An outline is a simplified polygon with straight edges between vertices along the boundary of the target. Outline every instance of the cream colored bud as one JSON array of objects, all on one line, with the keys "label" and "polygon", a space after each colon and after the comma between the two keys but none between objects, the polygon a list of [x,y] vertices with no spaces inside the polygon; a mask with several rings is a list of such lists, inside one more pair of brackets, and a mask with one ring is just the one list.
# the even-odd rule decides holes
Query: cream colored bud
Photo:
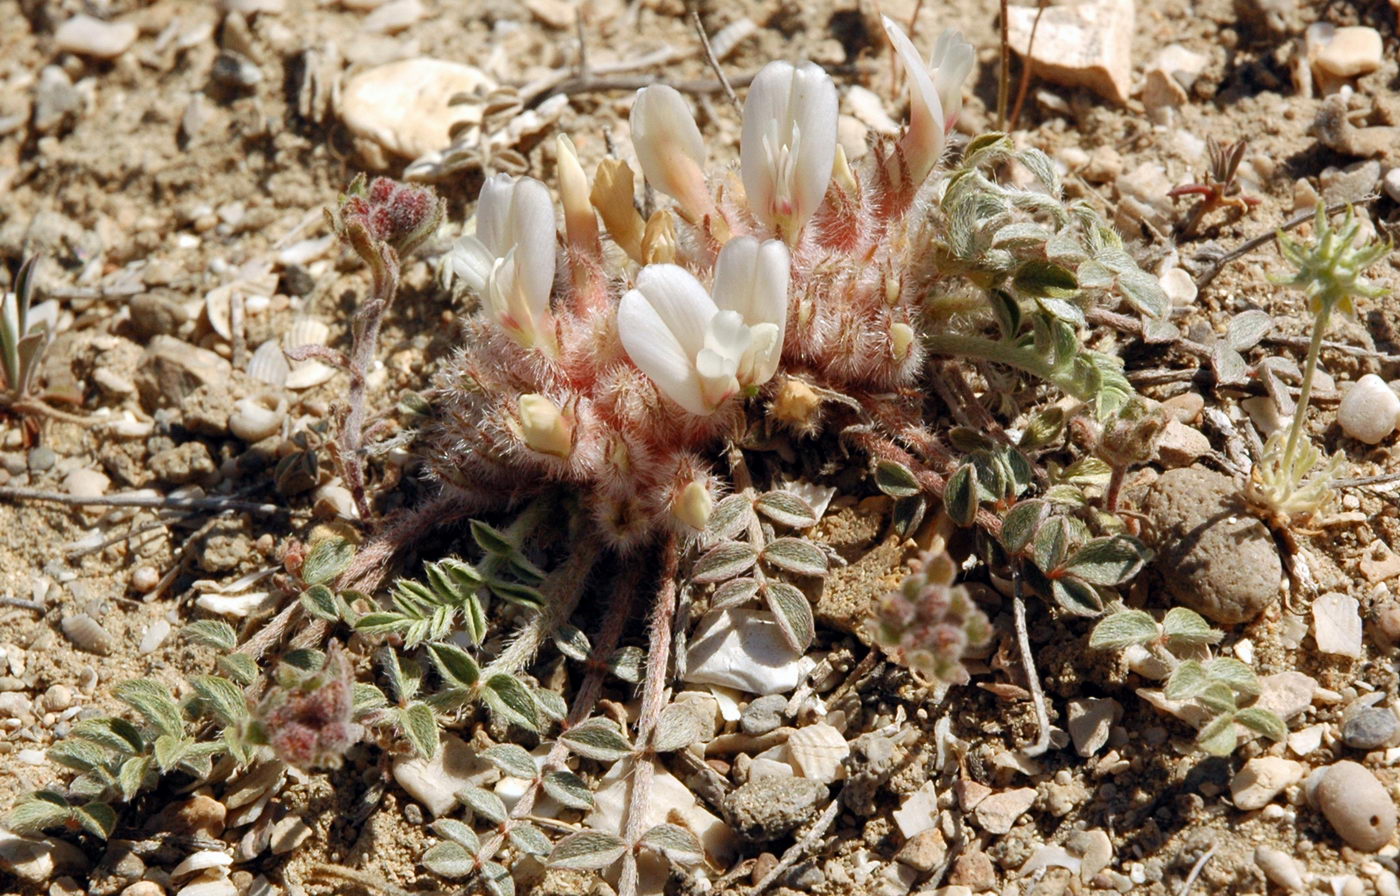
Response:
[{"label": "cream colored bud", "polygon": [[578,159],[574,146],[568,136],[560,134],[557,141],[557,162],[560,196],[563,208],[567,241],[574,250],[596,255],[599,251],[599,232],[593,209],[590,203],[588,179]]},{"label": "cream colored bud", "polygon": [[572,451],[572,423],[564,412],[550,399],[542,395],[533,393],[520,396],[517,405],[521,437],[530,448],[541,453],[567,458]]},{"label": "cream colored bud", "polygon": [[676,257],[677,245],[674,217],[667,209],[657,209],[646,223],[645,231],[642,241],[642,256],[644,264],[666,264],[673,263]]},{"label": "cream colored bud", "polygon": [[634,205],[634,172],[627,163],[619,159],[609,158],[602,161],[597,168],[590,198],[613,241],[637,263],[643,263],[642,242],[646,224]]},{"label": "cream colored bud", "polygon": [[811,386],[801,380],[789,377],[781,381],[773,401],[772,412],[777,419],[788,424],[801,427],[811,423],[820,409],[821,398]]},{"label": "cream colored bud", "polygon": [[850,167],[844,148],[838,143],[836,147],[832,176],[833,182],[845,193],[850,196],[856,195],[859,190],[859,185]]},{"label": "cream colored bud", "polygon": [[914,329],[906,323],[898,322],[890,326],[890,333],[892,341],[894,356],[897,360],[902,360],[907,357],[915,337]]},{"label": "cream colored bud", "polygon": [[901,294],[901,279],[895,272],[891,271],[886,274],[884,279],[885,295],[886,304],[893,306],[898,302]]},{"label": "cream colored bud", "polygon": [[713,506],[713,502],[705,483],[698,479],[687,484],[673,504],[673,513],[680,521],[697,530],[703,530],[707,523]]}]

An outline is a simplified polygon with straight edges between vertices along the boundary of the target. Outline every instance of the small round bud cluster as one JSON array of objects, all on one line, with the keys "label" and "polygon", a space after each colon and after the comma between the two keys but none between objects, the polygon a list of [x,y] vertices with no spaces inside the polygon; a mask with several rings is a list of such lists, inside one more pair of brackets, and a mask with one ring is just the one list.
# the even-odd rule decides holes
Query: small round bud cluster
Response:
[{"label": "small round bud cluster", "polygon": [[347,750],[361,739],[364,730],[352,719],[354,678],[350,663],[343,651],[333,646],[319,671],[305,674],[286,666],[279,671],[279,681],[259,706],[257,717],[264,737],[280,759],[301,769],[339,767]]},{"label": "small round bud cluster", "polygon": [[894,661],[930,679],[953,684],[966,683],[968,675],[961,661],[966,648],[985,645],[990,637],[989,619],[974,603],[965,587],[952,584],[956,573],[955,564],[946,553],[925,552],[910,563],[911,574],[902,581],[898,589],[879,597],[874,616],[867,625],[870,636]]}]

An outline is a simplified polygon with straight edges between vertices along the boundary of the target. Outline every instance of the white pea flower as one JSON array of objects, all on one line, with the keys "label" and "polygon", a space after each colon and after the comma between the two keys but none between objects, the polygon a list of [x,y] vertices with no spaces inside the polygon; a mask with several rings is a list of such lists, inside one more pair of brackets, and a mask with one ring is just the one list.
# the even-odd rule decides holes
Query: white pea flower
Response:
[{"label": "white pea flower", "polygon": [[769,62],[754,78],[744,107],[741,140],[741,172],[750,207],[760,222],[777,230],[789,244],[795,241],[802,228],[824,198],[832,173],[837,141],[838,99],[833,81],[820,67],[808,61],[797,67],[785,62]]},{"label": "white pea flower", "polygon": [[713,201],[707,189],[704,175],[706,152],[702,137],[687,103],[678,91],[668,85],[652,85],[638,91],[629,117],[633,145],[646,180],[655,188],[675,199],[689,220],[697,222],[714,210]]},{"label": "white pea flower", "polygon": [[774,375],[781,355],[786,318],[790,260],[787,248],[780,241],[742,237],[727,242],[716,263],[714,298],[687,270],[673,264],[649,264],[639,274],[636,287],[624,295],[618,309],[618,334],[630,358],[669,398],[694,415],[709,415],[742,389],[760,386]]},{"label": "white pea flower", "polygon": [[925,64],[917,49],[901,27],[888,17],[883,17],[883,25],[909,81],[910,99],[910,125],[900,144],[913,184],[921,183],[941,158],[947,133],[954,125],[962,107],[962,85],[971,71],[974,60],[973,48],[959,32],[945,31],[937,39],[930,62]]},{"label": "white pea flower", "polygon": [[536,179],[499,174],[489,179],[481,190],[476,215],[476,233],[460,238],[451,253],[452,270],[479,294],[492,317],[522,346],[552,352],[555,340],[548,310],[555,272],[555,211],[548,188]]}]

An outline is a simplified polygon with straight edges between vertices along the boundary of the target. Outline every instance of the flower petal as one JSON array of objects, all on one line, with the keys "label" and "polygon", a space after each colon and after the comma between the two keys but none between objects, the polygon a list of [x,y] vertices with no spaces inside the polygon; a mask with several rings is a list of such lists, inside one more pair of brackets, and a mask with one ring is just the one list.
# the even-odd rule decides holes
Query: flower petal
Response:
[{"label": "flower petal", "polygon": [[619,337],[632,362],[654,382],[663,394],[693,414],[705,415],[712,412],[702,393],[700,381],[694,366],[694,354],[686,351],[675,333],[640,289],[632,289],[624,295],[618,307],[617,322]]},{"label": "flower petal", "polygon": [[809,62],[797,67],[777,60],[764,66],[752,82],[744,108],[741,141],[741,174],[751,210],[759,221],[782,232],[789,239],[794,238],[822,200],[830,179],[835,152],[838,104],[834,83],[821,68]]},{"label": "flower petal", "polygon": [[882,18],[885,31],[909,80],[910,102],[910,126],[900,143],[914,183],[920,183],[941,157],[945,138],[943,105],[937,88],[917,49],[899,25],[886,16]]},{"label": "flower petal", "polygon": [[792,191],[800,216],[799,226],[805,222],[822,202],[831,177],[837,142],[838,100],[834,82],[822,68],[810,62],[805,62],[796,70],[793,81],[790,111],[794,124],[794,147],[798,155],[794,166]]},{"label": "flower petal", "polygon": [[464,280],[473,291],[481,295],[496,259],[495,254],[482,243],[476,236],[466,235],[457,240],[449,256],[452,269],[456,276]]},{"label": "flower petal", "polygon": [[683,348],[688,359],[693,359],[705,345],[705,337],[711,320],[718,310],[706,289],[685,269],[673,264],[651,264],[642,269],[637,279],[636,290],[643,294],[665,325],[673,334]]},{"label": "flower petal", "polygon": [[630,115],[633,145],[646,180],[655,188],[675,198],[692,215],[703,215],[712,204],[706,189],[704,175],[706,152],[702,137],[688,105],[679,92],[668,85],[652,85],[638,91]]},{"label": "flower petal", "polygon": [[749,326],[765,323],[776,324],[780,331],[785,329],[790,272],[790,254],[785,244],[778,240],[761,241],[748,235],[730,240],[722,249],[716,262],[713,295],[718,308],[737,311]]},{"label": "flower petal", "polygon": [[951,130],[962,108],[962,87],[972,69],[975,59],[974,48],[958,31],[944,30],[936,41],[930,64],[941,101],[945,131]]}]

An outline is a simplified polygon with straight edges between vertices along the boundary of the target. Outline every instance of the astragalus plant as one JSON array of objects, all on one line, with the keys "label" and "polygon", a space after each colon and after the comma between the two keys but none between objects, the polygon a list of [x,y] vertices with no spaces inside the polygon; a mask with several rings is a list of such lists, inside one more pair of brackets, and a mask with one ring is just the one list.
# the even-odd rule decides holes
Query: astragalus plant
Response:
[{"label": "astragalus plant", "polygon": [[[944,34],[928,64],[896,24],[884,23],[909,85],[909,124],[898,139],[878,138],[856,165],[837,144],[838,95],[831,77],[812,63],[769,62],[753,79],[744,107],[738,166],[712,159],[683,95],[662,83],[639,91],[630,118],[641,175],[662,200],[639,208],[637,172],[615,157],[586,172],[567,137],[558,139],[557,196],[541,180],[497,174],[483,185],[472,233],[455,244],[447,263],[480,301],[418,410],[418,446],[437,491],[420,509],[384,521],[331,587],[308,586],[301,604],[318,625],[348,627],[380,647],[383,689],[357,686],[354,722],[390,739],[400,729],[419,753],[437,744],[420,722],[451,723],[484,704],[498,740],[513,728],[560,731],[538,766],[517,747],[486,752],[526,789],[509,813],[492,794],[466,793],[478,828],[440,818],[429,868],[507,892],[511,879],[496,854],[543,852],[566,868],[596,868],[621,861],[620,894],[635,892],[638,850],[649,849],[683,865],[703,857],[694,836],[672,825],[643,826],[657,756],[690,741],[666,713],[678,593],[688,592],[695,612],[760,602],[794,650],[806,650],[817,634],[810,597],[832,558],[818,542],[820,514],[791,481],[839,477],[851,465],[868,467],[878,488],[896,497],[896,523],[912,530],[929,510],[1001,543],[998,571],[1080,614],[1101,609],[1098,589],[1112,589],[1141,565],[1141,556],[1062,438],[1074,417],[1091,417],[1095,431],[1114,432],[1135,397],[1112,351],[1088,349],[1087,311],[1121,305],[1154,320],[1165,304],[1160,290],[1088,204],[1064,201],[1050,160],[995,133],[971,141],[954,170],[942,168],[974,54],[958,34]],[[953,582],[954,561],[930,556],[909,584],[911,606],[885,605],[877,641],[928,675],[958,678],[954,640],[982,641],[987,621]],[[572,808],[589,805],[588,787],[564,765],[570,752],[597,762],[630,762],[630,802],[616,832],[582,831],[552,842],[529,820],[541,792]],[[376,602],[394,562],[455,521],[486,515],[457,546],[472,557],[428,564],[426,582],[401,582]],[[534,654],[548,643],[587,668],[570,706],[527,675]],[[642,685],[640,712],[628,730],[591,714],[605,673]],[[635,594],[652,594],[648,651],[617,649]],[[375,295],[392,296],[380,238],[365,226],[357,249],[375,269]],[[592,638],[566,624],[586,593],[607,607]],[[371,183],[356,214],[372,221],[401,191]],[[955,438],[953,418],[984,429],[982,441]],[[485,615],[489,593],[515,606]],[[496,629],[502,618],[519,622],[508,638]],[[1054,415],[1036,412],[1066,395]]]}]

